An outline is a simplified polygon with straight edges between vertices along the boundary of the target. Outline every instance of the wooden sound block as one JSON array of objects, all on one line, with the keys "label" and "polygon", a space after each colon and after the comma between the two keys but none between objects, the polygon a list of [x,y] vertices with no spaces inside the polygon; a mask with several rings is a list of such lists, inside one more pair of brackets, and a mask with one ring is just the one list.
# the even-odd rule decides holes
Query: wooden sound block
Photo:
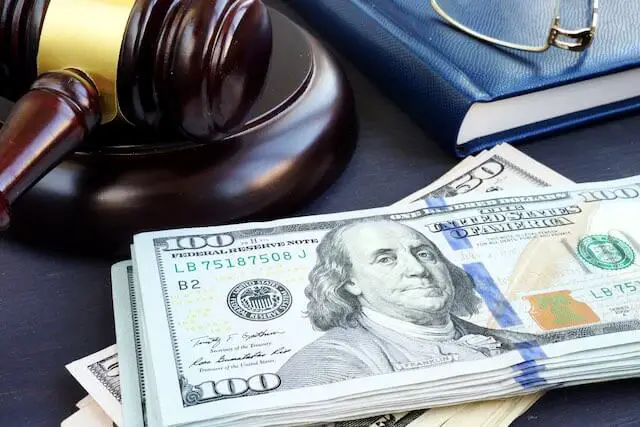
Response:
[{"label": "wooden sound block", "polygon": [[14,204],[10,234],[14,238],[56,250],[64,248],[85,253],[127,254],[134,233],[144,231],[172,228],[214,225],[286,215],[323,192],[339,175],[348,163],[355,147],[358,129],[352,92],[341,69],[327,51],[308,33],[279,12],[270,9],[273,28],[273,54],[264,90],[244,126],[220,143],[199,144],[169,135],[151,135],[121,122],[99,127],[78,150],[53,169]]}]

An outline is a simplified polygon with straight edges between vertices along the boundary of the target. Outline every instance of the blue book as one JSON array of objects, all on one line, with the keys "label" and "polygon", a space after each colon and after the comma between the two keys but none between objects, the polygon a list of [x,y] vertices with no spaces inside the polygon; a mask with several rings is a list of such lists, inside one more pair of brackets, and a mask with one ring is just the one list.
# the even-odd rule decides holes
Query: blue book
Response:
[{"label": "blue book", "polygon": [[[636,23],[640,14],[640,0],[601,0],[596,35],[591,46],[583,52],[573,52],[552,47],[543,53],[525,52],[498,46],[472,37],[447,24],[435,11],[428,0],[286,0],[287,4],[309,23],[312,28],[354,64],[400,106],[445,150],[461,158],[501,142],[513,144],[628,112],[640,107],[640,26]],[[554,2],[546,0],[440,0],[457,19],[474,29],[486,28],[490,35],[503,40],[536,43],[550,28]],[[562,27],[573,29],[588,27],[591,23],[590,0],[566,2],[572,6],[560,11]]]}]

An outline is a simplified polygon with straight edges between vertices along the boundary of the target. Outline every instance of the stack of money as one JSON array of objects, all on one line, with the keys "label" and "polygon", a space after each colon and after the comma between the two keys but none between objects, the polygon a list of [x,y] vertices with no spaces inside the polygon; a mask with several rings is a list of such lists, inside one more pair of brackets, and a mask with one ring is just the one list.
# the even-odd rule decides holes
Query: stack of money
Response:
[{"label": "stack of money", "polygon": [[[546,389],[638,375],[640,276],[635,258],[640,230],[630,219],[637,212],[640,178],[576,185],[534,161],[525,164],[509,161],[521,155],[506,145],[464,162],[431,186],[390,207],[344,213],[256,223],[144,233],[134,237],[131,260],[114,265],[112,277],[123,426],[205,425],[216,426],[362,425],[362,419],[381,425],[455,425],[456,415],[468,420],[478,415],[473,425],[506,425]],[[491,413],[481,406],[491,400]],[[420,414],[419,408],[435,408]]]}]

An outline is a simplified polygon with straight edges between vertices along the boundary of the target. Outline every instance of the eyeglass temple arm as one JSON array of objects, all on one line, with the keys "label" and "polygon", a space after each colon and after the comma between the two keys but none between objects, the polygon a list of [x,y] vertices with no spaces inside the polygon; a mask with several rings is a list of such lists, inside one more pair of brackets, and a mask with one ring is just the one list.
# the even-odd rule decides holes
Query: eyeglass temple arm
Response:
[{"label": "eyeglass temple arm", "polygon": [[432,7],[440,17],[444,19],[447,23],[461,31],[473,36],[478,39],[494,44],[519,50],[534,52],[542,52],[548,49],[550,47],[549,43],[543,46],[531,46],[518,44],[504,41],[490,37],[475,31],[450,17],[442,8],[438,3],[438,0],[430,0]]}]

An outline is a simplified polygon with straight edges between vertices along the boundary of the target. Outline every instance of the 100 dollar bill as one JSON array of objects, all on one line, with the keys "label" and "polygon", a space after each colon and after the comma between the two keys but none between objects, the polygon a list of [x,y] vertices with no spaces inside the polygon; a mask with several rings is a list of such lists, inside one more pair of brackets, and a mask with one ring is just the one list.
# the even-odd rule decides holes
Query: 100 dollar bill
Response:
[{"label": "100 dollar bill", "polygon": [[[179,423],[254,412],[280,406],[315,405],[317,420],[331,420],[338,412],[318,404],[323,401],[400,390],[420,382],[434,382],[606,346],[636,342],[640,301],[640,273],[637,262],[640,228],[634,220],[640,212],[640,179],[631,179],[505,194],[491,193],[479,200],[429,199],[429,203],[269,222],[146,233],[135,236],[135,256],[153,371],[163,421]],[[535,375],[514,380],[514,386],[537,386]]]}]

